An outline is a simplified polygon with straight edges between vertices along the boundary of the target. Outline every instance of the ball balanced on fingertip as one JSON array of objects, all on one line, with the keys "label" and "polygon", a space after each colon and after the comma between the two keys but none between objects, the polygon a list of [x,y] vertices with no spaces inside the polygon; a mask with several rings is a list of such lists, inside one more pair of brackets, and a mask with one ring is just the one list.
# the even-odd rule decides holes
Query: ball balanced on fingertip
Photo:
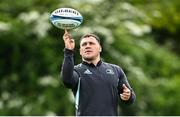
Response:
[{"label": "ball balanced on fingertip", "polygon": [[50,18],[50,20],[54,26],[58,27],[56,28],[65,29],[74,29],[80,26],[80,25],[83,21],[83,18],[81,14],[77,10],[70,8],[60,8],[55,10],[51,13]]}]

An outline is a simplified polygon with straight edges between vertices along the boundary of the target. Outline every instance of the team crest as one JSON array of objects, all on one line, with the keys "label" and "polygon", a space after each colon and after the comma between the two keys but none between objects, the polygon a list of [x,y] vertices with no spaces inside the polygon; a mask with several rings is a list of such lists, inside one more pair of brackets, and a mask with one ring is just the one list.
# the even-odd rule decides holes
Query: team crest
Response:
[{"label": "team crest", "polygon": [[113,75],[114,73],[115,72],[111,69],[106,69],[106,73],[109,74]]}]

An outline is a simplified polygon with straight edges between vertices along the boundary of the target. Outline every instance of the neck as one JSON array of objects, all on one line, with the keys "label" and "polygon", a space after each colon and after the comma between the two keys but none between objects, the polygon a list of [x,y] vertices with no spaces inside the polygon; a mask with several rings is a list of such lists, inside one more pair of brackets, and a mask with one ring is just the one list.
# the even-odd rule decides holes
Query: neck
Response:
[{"label": "neck", "polygon": [[90,64],[91,63],[95,65],[96,66],[100,60],[100,57],[95,58],[97,59],[91,60],[86,60],[84,59],[82,60]]}]

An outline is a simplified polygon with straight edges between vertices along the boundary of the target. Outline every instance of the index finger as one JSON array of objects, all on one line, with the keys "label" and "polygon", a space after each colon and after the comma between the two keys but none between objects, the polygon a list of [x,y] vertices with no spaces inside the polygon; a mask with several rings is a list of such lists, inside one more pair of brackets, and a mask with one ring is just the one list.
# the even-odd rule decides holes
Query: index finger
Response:
[{"label": "index finger", "polygon": [[68,33],[66,28],[63,36],[64,40],[66,37],[67,39]]},{"label": "index finger", "polygon": [[123,85],[123,88],[126,89],[127,89],[127,87],[124,83]]},{"label": "index finger", "polygon": [[65,27],[65,34],[68,33],[67,29]]},{"label": "index finger", "polygon": [[130,90],[124,83],[123,85],[123,90],[126,92],[130,92]]}]

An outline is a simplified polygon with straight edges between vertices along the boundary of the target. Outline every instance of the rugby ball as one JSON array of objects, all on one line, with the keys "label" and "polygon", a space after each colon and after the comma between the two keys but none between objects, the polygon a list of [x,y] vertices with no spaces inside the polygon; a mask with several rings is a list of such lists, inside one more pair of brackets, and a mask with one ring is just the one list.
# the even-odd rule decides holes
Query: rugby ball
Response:
[{"label": "rugby ball", "polygon": [[51,13],[50,18],[50,20],[54,26],[58,27],[56,28],[65,29],[72,29],[76,28],[83,22],[83,18],[81,14],[77,10],[70,8],[60,8],[55,10]]}]

